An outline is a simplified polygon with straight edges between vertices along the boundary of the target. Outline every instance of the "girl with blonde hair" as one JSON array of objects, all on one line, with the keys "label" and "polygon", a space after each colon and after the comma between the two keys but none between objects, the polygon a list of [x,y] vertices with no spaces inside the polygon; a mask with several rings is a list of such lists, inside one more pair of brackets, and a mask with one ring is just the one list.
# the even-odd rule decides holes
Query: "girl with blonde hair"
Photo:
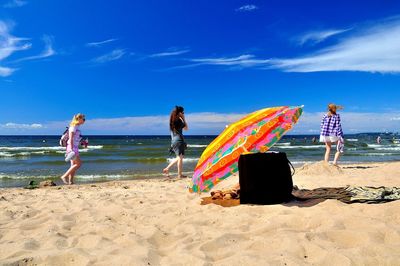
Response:
[{"label": "girl with blonde hair", "polygon": [[325,158],[325,162],[329,162],[330,154],[332,143],[337,143],[337,150],[335,154],[333,164],[337,165],[340,155],[343,151],[344,143],[342,126],[341,125],[341,120],[340,116],[336,111],[344,108],[332,103],[328,105],[328,113],[323,116],[321,123],[321,128],[320,141],[325,143],[326,150],[324,160]]},{"label": "girl with blonde hair", "polygon": [[79,113],[74,116],[70,124],[68,131],[68,139],[66,153],[66,161],[70,161],[71,165],[69,169],[61,176],[62,181],[66,184],[74,184],[74,177],[77,170],[81,167],[82,163],[80,159],[79,151],[79,147],[81,140],[81,132],[79,129],[80,125],[85,124],[85,115]]}]

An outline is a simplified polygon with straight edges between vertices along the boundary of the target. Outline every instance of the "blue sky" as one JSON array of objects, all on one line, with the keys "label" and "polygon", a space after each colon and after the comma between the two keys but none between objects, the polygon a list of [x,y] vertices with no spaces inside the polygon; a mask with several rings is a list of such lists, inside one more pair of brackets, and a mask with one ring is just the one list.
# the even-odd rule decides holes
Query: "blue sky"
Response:
[{"label": "blue sky", "polygon": [[192,134],[217,134],[229,123],[245,114],[264,107],[284,105],[305,105],[305,113],[293,133],[318,133],[320,115],[331,101],[345,106],[342,114],[345,133],[372,131],[400,131],[400,2],[391,0],[369,1],[234,1],[159,1],[114,1],[0,0],[0,134],[59,134],[75,112],[84,112],[89,120],[85,126],[87,134],[168,134],[167,119],[173,106],[181,104],[185,107]]}]

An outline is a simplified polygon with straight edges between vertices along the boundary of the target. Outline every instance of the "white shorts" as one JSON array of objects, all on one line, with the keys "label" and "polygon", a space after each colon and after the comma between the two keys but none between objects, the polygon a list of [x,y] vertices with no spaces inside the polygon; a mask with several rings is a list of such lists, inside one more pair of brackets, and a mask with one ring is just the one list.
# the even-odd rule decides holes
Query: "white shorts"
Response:
[{"label": "white shorts", "polygon": [[322,136],[321,134],[320,138],[320,142],[336,142],[340,139],[339,138],[338,136]]}]

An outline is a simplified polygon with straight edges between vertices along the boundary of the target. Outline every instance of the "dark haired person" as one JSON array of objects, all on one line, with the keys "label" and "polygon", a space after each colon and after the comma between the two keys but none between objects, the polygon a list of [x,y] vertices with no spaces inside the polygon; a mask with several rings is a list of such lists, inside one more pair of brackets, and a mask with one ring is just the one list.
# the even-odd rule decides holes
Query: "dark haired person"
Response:
[{"label": "dark haired person", "polygon": [[169,164],[166,168],[163,169],[163,173],[167,176],[169,176],[169,171],[172,166],[176,164],[178,169],[178,177],[181,178],[187,177],[182,174],[183,168],[183,160],[186,148],[186,144],[183,135],[183,130],[188,130],[188,126],[184,114],[184,108],[180,106],[176,106],[171,113],[170,117],[170,121],[169,125],[171,134],[171,153],[173,153],[177,156]]}]

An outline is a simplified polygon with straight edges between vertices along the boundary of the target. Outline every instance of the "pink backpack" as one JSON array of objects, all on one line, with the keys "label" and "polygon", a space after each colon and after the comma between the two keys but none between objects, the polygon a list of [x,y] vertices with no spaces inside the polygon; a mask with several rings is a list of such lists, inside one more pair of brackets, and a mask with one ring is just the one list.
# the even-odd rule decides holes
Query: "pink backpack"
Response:
[{"label": "pink backpack", "polygon": [[67,143],[69,139],[69,127],[66,127],[66,129],[62,135],[59,142],[60,146],[65,147],[67,147]]}]

